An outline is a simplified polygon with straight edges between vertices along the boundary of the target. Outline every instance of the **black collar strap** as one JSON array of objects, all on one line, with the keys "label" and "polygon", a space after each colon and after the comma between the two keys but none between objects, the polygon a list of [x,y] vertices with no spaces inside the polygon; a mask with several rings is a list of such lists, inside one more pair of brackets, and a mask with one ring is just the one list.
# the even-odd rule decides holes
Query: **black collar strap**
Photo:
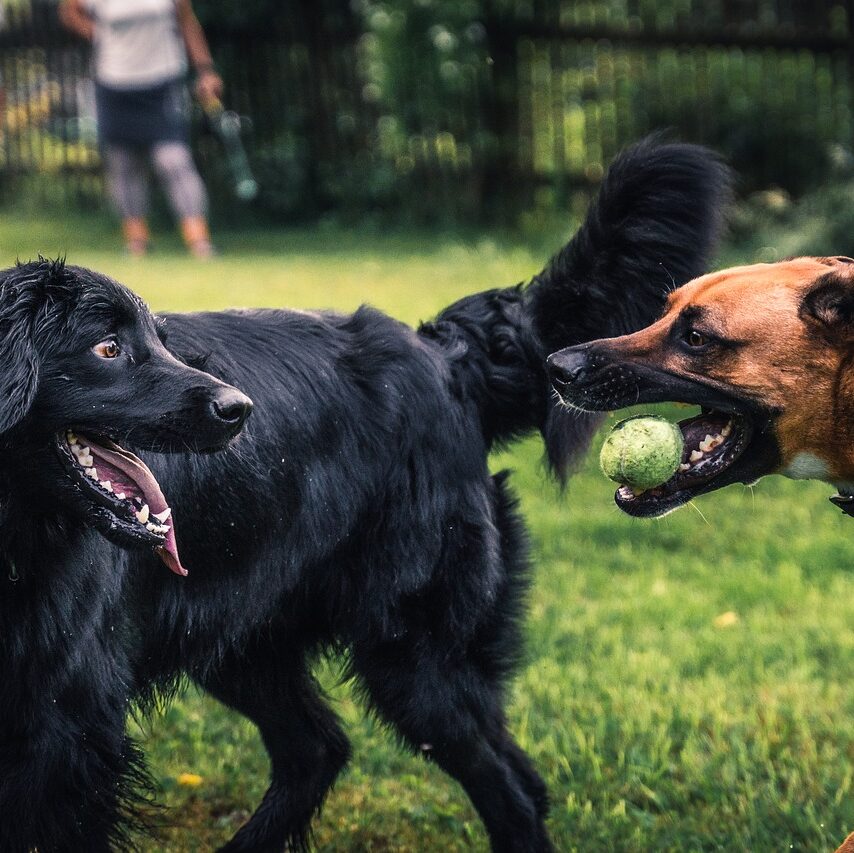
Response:
[{"label": "black collar strap", "polygon": [[829,500],[841,509],[843,513],[850,516],[854,516],[854,494],[842,492],[830,497]]}]

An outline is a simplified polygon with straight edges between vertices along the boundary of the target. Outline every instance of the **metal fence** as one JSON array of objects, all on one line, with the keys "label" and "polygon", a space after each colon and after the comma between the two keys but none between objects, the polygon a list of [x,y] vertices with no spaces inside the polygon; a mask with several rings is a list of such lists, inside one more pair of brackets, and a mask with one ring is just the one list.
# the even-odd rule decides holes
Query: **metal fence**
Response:
[{"label": "metal fence", "polygon": [[[849,146],[852,130],[853,0],[803,3],[796,0],[593,0],[589,2],[482,0],[455,31],[430,22],[423,3],[323,0],[284,0],[264,23],[227,26],[218,22],[213,0],[208,0],[205,27],[216,59],[227,80],[229,105],[244,117],[244,136],[262,190],[252,209],[277,220],[308,219],[331,211],[362,215],[368,212],[425,219],[481,219],[564,202],[568,193],[595,185],[617,148],[651,130],[666,126],[682,137],[721,147],[743,173],[746,188],[778,184],[796,192],[824,178],[834,146]],[[87,46],[65,33],[58,24],[55,0],[6,0],[0,32],[0,73],[3,97],[0,113],[0,195],[12,201],[103,204]],[[199,124],[196,149],[220,217],[234,210],[219,148]],[[394,37],[427,46],[420,53]]]}]

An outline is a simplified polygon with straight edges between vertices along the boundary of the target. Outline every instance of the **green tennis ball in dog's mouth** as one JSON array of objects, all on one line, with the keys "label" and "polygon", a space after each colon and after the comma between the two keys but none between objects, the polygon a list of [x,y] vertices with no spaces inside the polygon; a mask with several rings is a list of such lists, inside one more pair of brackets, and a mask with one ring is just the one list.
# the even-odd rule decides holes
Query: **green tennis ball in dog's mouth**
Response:
[{"label": "green tennis ball in dog's mouth", "polygon": [[672,477],[680,465],[683,449],[683,437],[679,427],[663,418],[655,416],[636,416],[618,422],[603,444],[600,456],[600,463],[603,473],[616,483],[644,490],[663,484]]}]

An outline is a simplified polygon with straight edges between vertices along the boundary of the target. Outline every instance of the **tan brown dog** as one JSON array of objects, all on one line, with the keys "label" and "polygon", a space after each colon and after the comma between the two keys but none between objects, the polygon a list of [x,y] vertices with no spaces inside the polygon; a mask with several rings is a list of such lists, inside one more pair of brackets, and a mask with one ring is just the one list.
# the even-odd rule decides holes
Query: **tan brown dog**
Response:
[{"label": "tan brown dog", "polygon": [[835,484],[841,493],[831,500],[854,515],[854,260],[845,257],[807,258],[733,268],[697,278],[670,294],[663,318],[637,333],[560,350],[547,360],[553,385],[566,404],[586,410],[610,410],[640,403],[675,401],[700,405],[702,414],[679,423],[686,443],[680,470],[664,485],[640,494],[621,486],[614,497],[619,507],[633,516],[660,516],[703,494],[735,482],[751,483],[767,474],[780,473],[796,479],[819,479]]}]

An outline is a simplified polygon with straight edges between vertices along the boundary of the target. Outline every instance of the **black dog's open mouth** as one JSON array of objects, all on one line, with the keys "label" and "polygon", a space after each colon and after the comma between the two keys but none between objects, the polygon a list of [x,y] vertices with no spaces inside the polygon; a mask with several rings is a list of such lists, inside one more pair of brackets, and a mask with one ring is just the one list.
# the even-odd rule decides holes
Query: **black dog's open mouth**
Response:
[{"label": "black dog's open mouth", "polygon": [[188,573],[181,564],[173,527],[172,512],[154,475],[141,459],[107,438],[100,437],[96,440],[68,430],[56,438],[60,457],[68,474],[93,506],[94,514],[102,521],[106,515],[111,533],[134,543],[153,547],[166,565],[175,573],[183,576]]},{"label": "black dog's open mouth", "polygon": [[756,432],[754,421],[746,415],[704,409],[700,415],[679,422],[684,442],[682,460],[678,470],[665,484],[645,491],[637,491],[623,485],[616,491],[615,501],[620,509],[633,516],[644,517],[661,516],[681,506],[697,496],[738,481],[753,480],[762,472],[749,472],[750,463],[743,465],[743,457]]}]

